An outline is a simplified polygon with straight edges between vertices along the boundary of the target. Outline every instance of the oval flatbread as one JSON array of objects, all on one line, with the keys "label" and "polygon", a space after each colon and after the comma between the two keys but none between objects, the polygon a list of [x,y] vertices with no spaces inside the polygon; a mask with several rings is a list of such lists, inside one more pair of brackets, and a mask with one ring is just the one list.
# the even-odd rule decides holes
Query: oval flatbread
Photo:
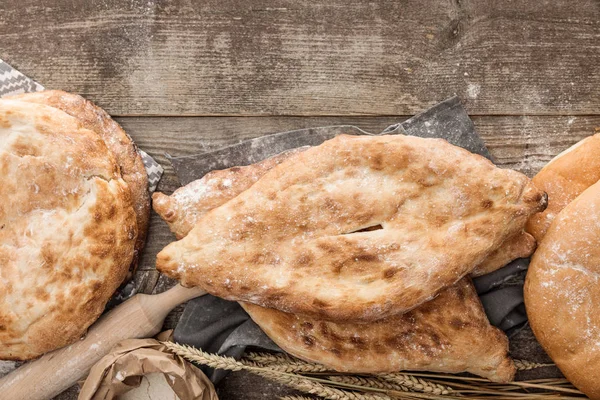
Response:
[{"label": "oval flatbread", "polygon": [[[157,268],[187,286],[200,286],[216,296],[336,321],[353,320],[370,321],[405,312],[434,297],[439,290],[455,283],[469,273],[508,238],[521,231],[528,217],[546,206],[545,194],[534,187],[526,176],[514,171],[499,169],[487,160],[439,139],[425,139],[400,135],[371,137],[342,135],[302,152],[274,167],[248,189],[230,201],[204,215],[186,238],[166,246],[157,256]],[[366,232],[358,232],[375,225],[383,228]]]}]

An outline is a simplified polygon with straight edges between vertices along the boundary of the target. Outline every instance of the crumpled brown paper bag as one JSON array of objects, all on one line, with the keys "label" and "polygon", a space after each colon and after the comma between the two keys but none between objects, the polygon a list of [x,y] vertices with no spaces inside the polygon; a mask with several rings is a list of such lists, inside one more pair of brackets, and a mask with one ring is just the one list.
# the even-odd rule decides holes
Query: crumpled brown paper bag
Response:
[{"label": "crumpled brown paper bag", "polygon": [[[203,372],[179,356],[169,352],[163,344],[154,339],[130,339],[123,341],[116,345],[112,352],[104,357],[92,367],[79,395],[78,400],[111,400],[139,386],[143,376],[153,373],[163,373],[169,385],[181,400],[219,400],[213,385]],[[170,332],[166,332],[158,336],[160,340],[166,340]]]}]

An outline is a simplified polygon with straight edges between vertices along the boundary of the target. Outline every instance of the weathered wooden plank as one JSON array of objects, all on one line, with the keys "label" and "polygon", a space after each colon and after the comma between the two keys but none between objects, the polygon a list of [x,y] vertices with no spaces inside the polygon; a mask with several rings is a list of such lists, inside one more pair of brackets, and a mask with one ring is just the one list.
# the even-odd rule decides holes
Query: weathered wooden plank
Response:
[{"label": "weathered wooden plank", "polygon": [[600,2],[559,0],[541,4],[527,0],[515,0],[508,3],[489,0],[328,1],[324,2],[277,0],[215,0],[195,2],[184,0],[108,0],[80,3],[57,0],[8,0],[0,3],[1,57],[49,87],[82,93],[116,115],[380,115],[413,114],[456,92],[465,100],[471,114],[518,115],[597,114],[600,101]]}]

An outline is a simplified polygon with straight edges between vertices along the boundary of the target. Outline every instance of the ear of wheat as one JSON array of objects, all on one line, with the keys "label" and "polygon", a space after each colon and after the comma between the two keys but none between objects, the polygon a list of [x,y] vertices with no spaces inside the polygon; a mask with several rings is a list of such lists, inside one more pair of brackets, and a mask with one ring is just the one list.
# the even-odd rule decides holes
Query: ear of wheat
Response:
[{"label": "ear of wheat", "polygon": [[[169,350],[192,362],[218,369],[237,371],[244,370],[283,384],[302,392],[318,396],[325,399],[340,400],[435,399],[476,399],[493,398],[497,400],[513,400],[546,399],[550,396],[565,399],[580,399],[586,397],[564,379],[547,379],[499,384],[477,377],[438,373],[420,372],[407,373],[403,372],[373,375],[357,374],[350,375],[333,371],[322,365],[297,359],[286,354],[250,353],[240,360],[208,353],[192,347],[169,342],[163,342]],[[531,362],[524,360],[514,360],[518,370],[527,370],[546,367],[552,365]],[[308,398],[300,396],[286,396],[285,400],[308,400]]]}]

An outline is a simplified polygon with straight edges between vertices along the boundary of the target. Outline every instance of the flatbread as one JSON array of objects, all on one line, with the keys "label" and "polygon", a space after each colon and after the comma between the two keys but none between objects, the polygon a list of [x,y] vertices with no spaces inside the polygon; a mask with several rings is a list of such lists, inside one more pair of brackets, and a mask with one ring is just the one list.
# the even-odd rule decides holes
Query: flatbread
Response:
[{"label": "flatbread", "polygon": [[536,241],[532,235],[524,231],[521,231],[507,239],[500,247],[488,255],[484,261],[471,272],[471,276],[474,277],[485,275],[505,266],[510,262],[518,258],[524,258],[532,255],[536,248]]},{"label": "flatbread", "polygon": [[136,235],[136,221],[128,186],[120,176],[118,166],[112,154],[97,134],[82,127],[78,120],[57,109],[43,105],[2,99],[0,105],[0,359],[21,360],[29,359],[78,340],[103,311],[105,304],[125,277],[132,259]]},{"label": "flatbread", "polygon": [[564,208],[554,219],[533,257],[528,270],[524,290],[524,298],[530,325],[537,339],[568,380],[592,399],[600,399],[600,212],[600,183],[595,183]]},{"label": "flatbread", "polygon": [[138,237],[136,241],[134,257],[131,270],[135,271],[139,257],[145,243],[149,223],[150,205],[150,196],[148,188],[148,177],[141,157],[134,143],[121,127],[101,108],[89,101],[78,95],[58,90],[48,90],[40,92],[29,93],[11,97],[11,99],[33,103],[42,104],[57,108],[78,119],[82,127],[93,131],[100,136],[114,156],[116,161],[119,166],[122,177],[129,187],[136,215]]},{"label": "flatbread", "polygon": [[[400,135],[369,137],[341,135],[316,147],[311,148],[274,167],[247,190],[225,204],[205,214],[185,238],[166,247],[157,255],[157,269],[187,286],[199,286],[218,297],[248,302],[284,311],[338,321],[354,320],[371,321],[408,311],[435,296],[439,290],[455,283],[469,273],[508,238],[521,231],[528,217],[546,206],[546,196],[532,185],[528,178],[516,171],[499,169],[487,160],[439,139],[426,139]],[[356,232],[377,225],[384,228],[367,232]]]},{"label": "flatbread", "polygon": [[285,351],[302,359],[319,363],[338,371],[356,373],[379,373],[409,370],[421,370],[452,373],[469,372],[497,382],[507,382],[513,379],[515,372],[514,364],[508,355],[508,339],[502,331],[490,325],[476,292],[469,278],[464,278],[455,285],[440,292],[439,296],[407,313],[360,325],[353,322],[338,323],[291,314],[246,303],[240,303],[250,316],[273,341]]},{"label": "flatbread", "polygon": [[201,216],[232,199],[250,187],[272,168],[294,155],[305,151],[309,147],[303,147],[286,151],[249,166],[235,167],[223,170],[217,170],[210,172],[203,177],[177,190],[170,196],[157,192],[152,195],[152,207],[168,225],[173,234],[179,239],[187,235]]},{"label": "flatbread", "polygon": [[[454,373],[467,371],[500,382],[511,381],[516,370],[508,355],[508,340],[503,333],[489,324],[478,297],[469,279],[465,278],[455,286],[441,291],[438,297],[403,315],[390,317],[369,324],[337,323],[283,312],[246,303],[240,303],[256,323],[284,350],[303,359],[320,363],[339,371],[358,373],[370,373],[391,372],[402,370],[424,370]],[[214,172],[181,188],[171,196],[155,194],[153,205],[169,215],[179,237],[185,237],[203,215],[236,195],[234,188],[242,192],[249,183],[248,176],[256,177],[259,172],[264,171],[265,164],[275,165],[274,160],[264,161],[250,166]],[[180,217],[184,211],[187,222]]]},{"label": "flatbread", "polygon": [[[203,177],[177,189],[170,196],[159,192],[154,193],[152,197],[152,206],[157,213],[168,225],[172,233],[179,239],[184,238],[201,217],[209,211],[225,203],[250,187],[272,168],[292,156],[308,149],[308,146],[296,149],[289,150],[251,165],[212,171]],[[517,258],[529,257],[534,251],[536,247],[536,240],[528,233],[521,231],[507,239],[498,249],[493,252],[479,265],[472,271],[471,276],[480,276],[494,271],[504,266]]]}]

